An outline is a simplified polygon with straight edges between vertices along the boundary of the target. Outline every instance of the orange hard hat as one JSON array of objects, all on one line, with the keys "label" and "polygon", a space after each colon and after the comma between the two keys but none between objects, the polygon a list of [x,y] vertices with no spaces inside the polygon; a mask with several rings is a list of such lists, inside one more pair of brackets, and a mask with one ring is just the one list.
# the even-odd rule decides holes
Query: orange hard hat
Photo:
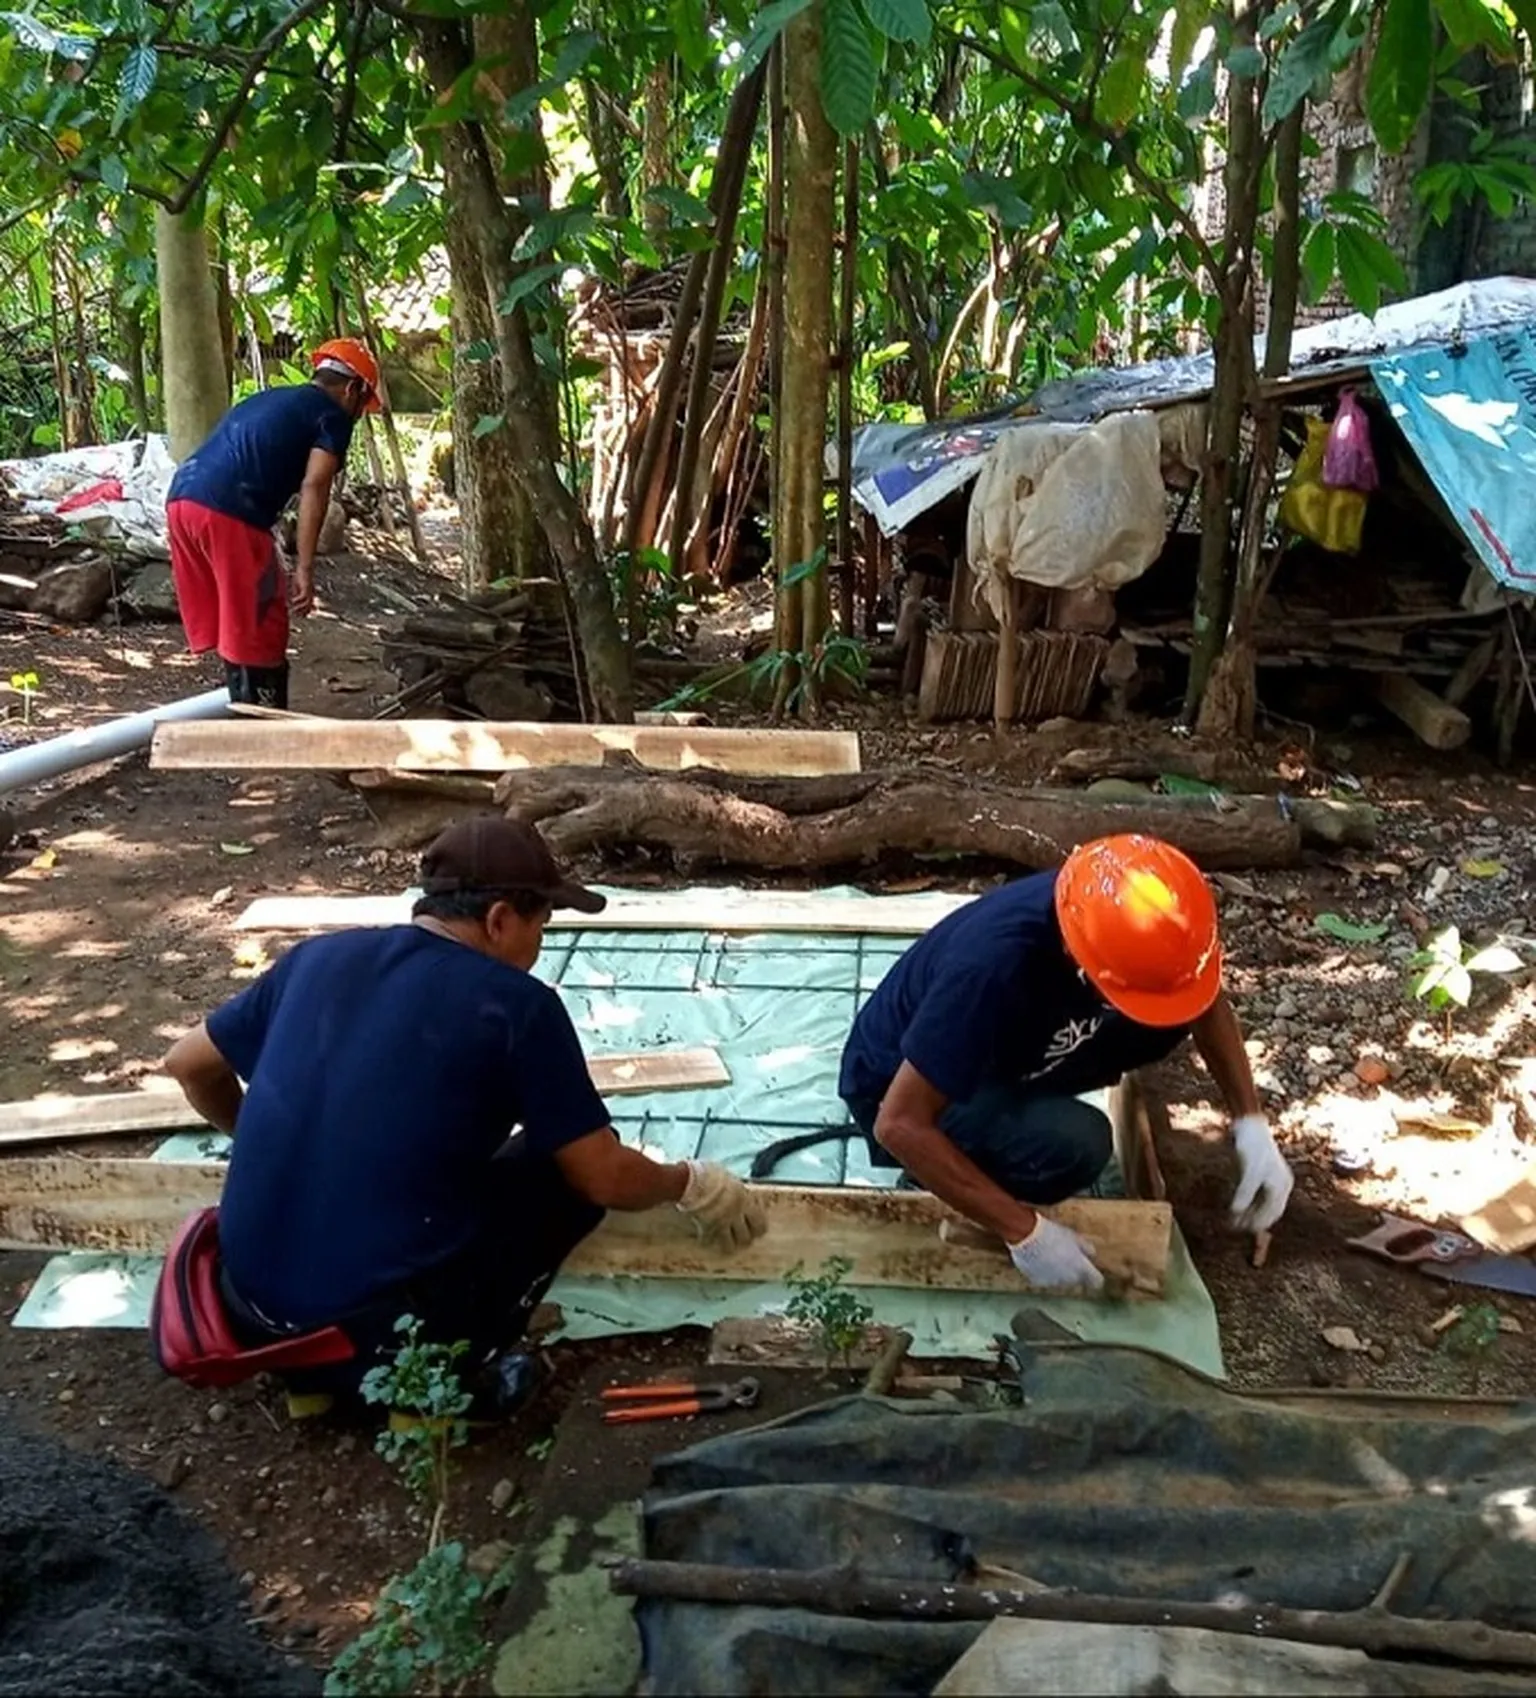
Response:
[{"label": "orange hard hat", "polygon": [[369,386],[370,393],[365,412],[379,412],[381,405],[378,395],[379,367],[373,355],[364,343],[354,338],[344,337],[326,341],[313,350],[311,357],[312,367],[317,371],[323,369],[340,370],[360,379]]},{"label": "orange hard hat", "polygon": [[1127,834],[1096,840],[1075,848],[1058,873],[1054,893],[1056,914],[1067,951],[1103,997],[1114,1008],[1140,1024],[1157,1027],[1188,1025],[1209,1009],[1220,991],[1222,963],[1215,902],[1211,890],[1193,862],[1173,846],[1145,835]]}]

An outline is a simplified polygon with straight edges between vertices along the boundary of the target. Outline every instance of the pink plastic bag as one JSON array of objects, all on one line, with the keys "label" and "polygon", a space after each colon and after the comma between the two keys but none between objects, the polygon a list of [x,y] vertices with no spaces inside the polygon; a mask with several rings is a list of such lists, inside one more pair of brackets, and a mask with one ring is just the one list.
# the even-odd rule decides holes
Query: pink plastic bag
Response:
[{"label": "pink plastic bag", "polygon": [[1351,388],[1342,392],[1338,409],[1328,435],[1323,464],[1323,482],[1328,488],[1351,489],[1368,494],[1376,490],[1379,483],[1378,472],[1371,445],[1368,418]]}]

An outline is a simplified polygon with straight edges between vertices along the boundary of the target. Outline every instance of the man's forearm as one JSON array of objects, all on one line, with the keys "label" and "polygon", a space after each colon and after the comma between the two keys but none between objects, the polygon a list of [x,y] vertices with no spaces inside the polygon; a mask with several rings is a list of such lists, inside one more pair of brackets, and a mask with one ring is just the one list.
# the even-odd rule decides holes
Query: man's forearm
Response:
[{"label": "man's forearm", "polygon": [[243,1090],[235,1074],[231,1072],[219,1078],[206,1077],[184,1078],[179,1081],[182,1090],[192,1108],[217,1130],[233,1136],[243,1099]]},{"label": "man's forearm", "polygon": [[301,487],[296,538],[296,570],[304,575],[312,574],[319,538],[329,503],[329,487],[307,482]]},{"label": "man's forearm", "polygon": [[1233,1118],[1262,1112],[1239,1022],[1226,996],[1223,992],[1208,1011],[1193,1026],[1193,1035],[1197,1048]]},{"label": "man's forearm", "polygon": [[603,1195],[590,1199],[606,1208],[627,1212],[640,1211],[680,1201],[688,1182],[689,1170],[686,1163],[663,1163],[621,1144],[602,1185]]},{"label": "man's forearm", "polygon": [[924,1126],[911,1122],[876,1122],[876,1137],[918,1184],[978,1225],[1010,1244],[1019,1242],[1033,1230],[1037,1215],[1031,1206],[1009,1195],[953,1144],[938,1126]]}]

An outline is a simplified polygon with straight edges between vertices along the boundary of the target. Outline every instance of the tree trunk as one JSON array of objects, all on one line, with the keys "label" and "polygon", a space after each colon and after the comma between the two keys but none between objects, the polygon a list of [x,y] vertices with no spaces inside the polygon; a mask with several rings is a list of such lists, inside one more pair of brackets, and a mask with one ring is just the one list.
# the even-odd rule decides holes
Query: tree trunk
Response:
[{"label": "tree trunk", "polygon": [[[1235,584],[1230,629],[1209,677],[1197,720],[1200,735],[1219,740],[1252,739],[1257,706],[1257,676],[1253,629],[1271,576],[1262,566],[1280,443],[1283,404],[1276,397],[1255,398],[1252,409],[1254,425],[1246,492],[1237,540]],[[1274,380],[1288,371],[1300,285],[1301,165],[1306,103],[1302,101],[1277,132],[1274,157],[1275,206],[1273,216],[1271,278],[1263,378]]]},{"label": "tree trunk", "polygon": [[839,268],[840,286],[837,355],[838,394],[837,409],[837,560],[841,586],[840,629],[846,637],[855,634],[855,570],[853,556],[854,522],[852,492],[853,381],[859,211],[860,150],[856,139],[846,139],[843,152],[842,247]]},{"label": "tree trunk", "polygon": [[721,143],[714,170],[723,177],[692,357],[693,361],[674,486],[676,492],[671,550],[674,571],[681,571],[686,558],[693,508],[692,496],[705,424],[712,408],[711,387],[714,352],[728,283],[735,256],[735,231],[766,75],[766,66],[760,64],[747,80],[742,98],[743,119]]},{"label": "tree trunk", "polygon": [[650,190],[671,185],[673,178],[671,125],[672,83],[670,63],[663,63],[652,69],[646,79],[644,88],[641,179],[643,228],[648,239],[660,250],[666,243],[670,222],[666,206],[650,196]]},{"label": "tree trunk", "polygon": [[[445,127],[443,156],[450,197],[460,200],[478,250],[499,363],[501,409],[512,449],[514,469],[537,515],[572,602],[594,705],[603,718],[626,722],[633,712],[628,656],[613,603],[612,590],[585,514],[560,474],[560,443],[550,430],[527,317],[520,306],[506,314],[496,307],[519,272],[511,260],[513,234],[484,133],[475,121],[464,120]],[[413,26],[431,82],[444,97],[473,60],[461,26],[451,21],[421,18]]]},{"label": "tree trunk", "polygon": [[[1195,721],[1212,667],[1224,644],[1232,596],[1232,507],[1235,469],[1241,450],[1242,421],[1250,392],[1253,326],[1252,271],[1259,188],[1264,150],[1258,111],[1258,87],[1255,78],[1232,75],[1228,85],[1228,128],[1225,174],[1226,200],[1220,274],[1213,281],[1220,304],[1220,316],[1213,350],[1214,372],[1205,460],[1201,480],[1201,540],[1189,675],[1183,717],[1187,723]],[[1252,50],[1256,46],[1258,7],[1254,0],[1234,0],[1233,53]]]},{"label": "tree trunk", "polygon": [[223,399],[226,409],[232,400],[236,355],[236,333],[233,294],[228,256],[227,225],[225,214],[220,211],[218,253],[212,260],[216,301],[225,377]]},{"label": "tree trunk", "polygon": [[602,191],[604,213],[611,219],[628,219],[631,213],[622,124],[610,108],[606,94],[594,81],[584,79],[581,84],[586,121],[586,132]]},{"label": "tree trunk", "polygon": [[[793,18],[783,33],[787,122],[785,160],[786,243],[783,295],[784,359],[779,406],[779,466],[774,521],[774,577],[778,584],[777,647],[791,655],[808,655],[826,636],[831,617],[826,569],[792,572],[824,551],[826,530],[823,497],[829,390],[837,149],[835,135],[824,113],[820,83],[822,20],[819,4]],[[819,681],[811,670],[791,661],[781,669],[775,709],[783,711],[797,686],[800,711],[814,715]]]},{"label": "tree trunk", "polygon": [[464,354],[474,343],[494,343],[495,332],[475,235],[468,225],[462,199],[450,181],[445,201],[444,231],[451,271],[452,415],[455,496],[460,510],[463,582],[466,593],[474,593],[497,581],[524,576],[522,521],[532,513],[517,477],[511,433],[503,427],[475,437],[476,422],[501,415],[503,408],[499,378],[494,360],[469,361]]},{"label": "tree trunk", "polygon": [[118,312],[119,335],[124,364],[128,377],[129,390],[135,425],[140,434],[147,437],[153,428],[147,386],[145,356],[145,337],[142,307],[121,305]]},{"label": "tree trunk", "polygon": [[[1074,846],[1098,837],[1127,832],[1149,833],[1180,847],[1205,868],[1222,869],[1287,866],[1299,859],[1304,829],[1273,797],[1200,798],[1150,796],[1134,802],[1063,790],[1013,790],[936,777],[875,773],[803,780],[751,781],[720,774],[663,775],[630,768],[586,768],[507,772],[498,783],[496,800],[514,816],[536,824],[559,855],[644,848],[669,850],[690,869],[715,866],[808,870],[876,863],[885,855],[973,855],[1033,869],[1058,865]],[[1374,816],[1353,822],[1355,838],[1373,835]]]},{"label": "tree trunk", "polygon": [[[507,571],[492,574],[517,578],[553,576],[554,564],[536,512],[516,477],[506,477],[504,431],[475,438],[472,433],[478,412],[462,434],[469,447],[461,457],[456,407],[455,466],[470,464],[486,522],[496,527],[497,537],[484,546],[505,558]],[[476,57],[501,61],[486,73],[503,101],[534,86],[539,80],[539,48],[536,19],[526,4],[515,4],[502,13],[478,15],[473,24]],[[537,110],[517,125],[502,124],[492,147],[502,194],[509,201],[535,200],[546,207],[549,200],[548,159]],[[540,401],[545,411],[544,429],[558,441],[559,427],[552,382],[541,369]],[[511,211],[514,234],[520,234],[527,219]],[[493,340],[494,330],[487,314],[481,336]],[[474,553],[484,552],[479,538],[475,539]],[[485,409],[494,415],[500,406]]]},{"label": "tree trunk", "polygon": [[215,285],[203,226],[193,211],[174,216],[156,209],[156,249],[159,289],[162,369],[161,392],[171,455],[180,461],[203,443],[227,407],[227,376]]}]

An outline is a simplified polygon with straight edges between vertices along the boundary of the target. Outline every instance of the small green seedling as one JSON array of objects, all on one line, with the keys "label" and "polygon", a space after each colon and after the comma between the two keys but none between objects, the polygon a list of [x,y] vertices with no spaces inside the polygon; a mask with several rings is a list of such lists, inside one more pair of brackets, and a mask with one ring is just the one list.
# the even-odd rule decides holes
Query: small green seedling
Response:
[{"label": "small green seedling", "polygon": [[394,1328],[402,1341],[390,1361],[368,1372],[361,1385],[364,1399],[391,1411],[391,1426],[376,1440],[377,1453],[398,1469],[409,1491],[432,1511],[426,1552],[413,1568],[389,1581],[377,1599],[368,1626],[338,1655],[323,1683],[328,1698],[420,1692],[434,1694],[460,1689],[482,1669],[490,1651],[479,1614],[488,1590],[484,1581],[469,1568],[463,1543],[443,1541],[443,1527],[449,1503],[454,1452],[468,1440],[467,1414],[472,1401],[457,1368],[470,1346],[463,1341],[448,1346],[424,1339],[420,1320],[408,1315],[398,1319]]},{"label": "small green seedling", "polygon": [[23,724],[29,726],[31,722],[32,702],[39,689],[40,682],[37,672],[30,671],[13,673],[10,678],[10,688],[22,695],[23,715]]},{"label": "small green seedling", "polygon": [[1475,949],[1464,949],[1458,927],[1451,925],[1434,934],[1427,946],[1410,958],[1409,994],[1413,999],[1426,1002],[1431,1010],[1445,1015],[1448,1034],[1454,1009],[1466,1007],[1472,997],[1474,974],[1505,974],[1519,970],[1524,963],[1516,952],[1501,942]]},{"label": "small green seedling", "polygon": [[1483,1371],[1490,1361],[1500,1336],[1500,1316],[1496,1307],[1488,1302],[1469,1306],[1445,1335],[1442,1345],[1449,1353],[1463,1358],[1470,1366],[1473,1393],[1479,1389]]},{"label": "small green seedling", "polygon": [[863,1339],[874,1314],[872,1308],[842,1284],[855,1265],[846,1257],[833,1257],[824,1262],[819,1276],[806,1275],[803,1263],[797,1263],[784,1278],[792,1294],[786,1310],[790,1320],[815,1328],[830,1371],[835,1357],[840,1357],[847,1368],[853,1351]]}]

